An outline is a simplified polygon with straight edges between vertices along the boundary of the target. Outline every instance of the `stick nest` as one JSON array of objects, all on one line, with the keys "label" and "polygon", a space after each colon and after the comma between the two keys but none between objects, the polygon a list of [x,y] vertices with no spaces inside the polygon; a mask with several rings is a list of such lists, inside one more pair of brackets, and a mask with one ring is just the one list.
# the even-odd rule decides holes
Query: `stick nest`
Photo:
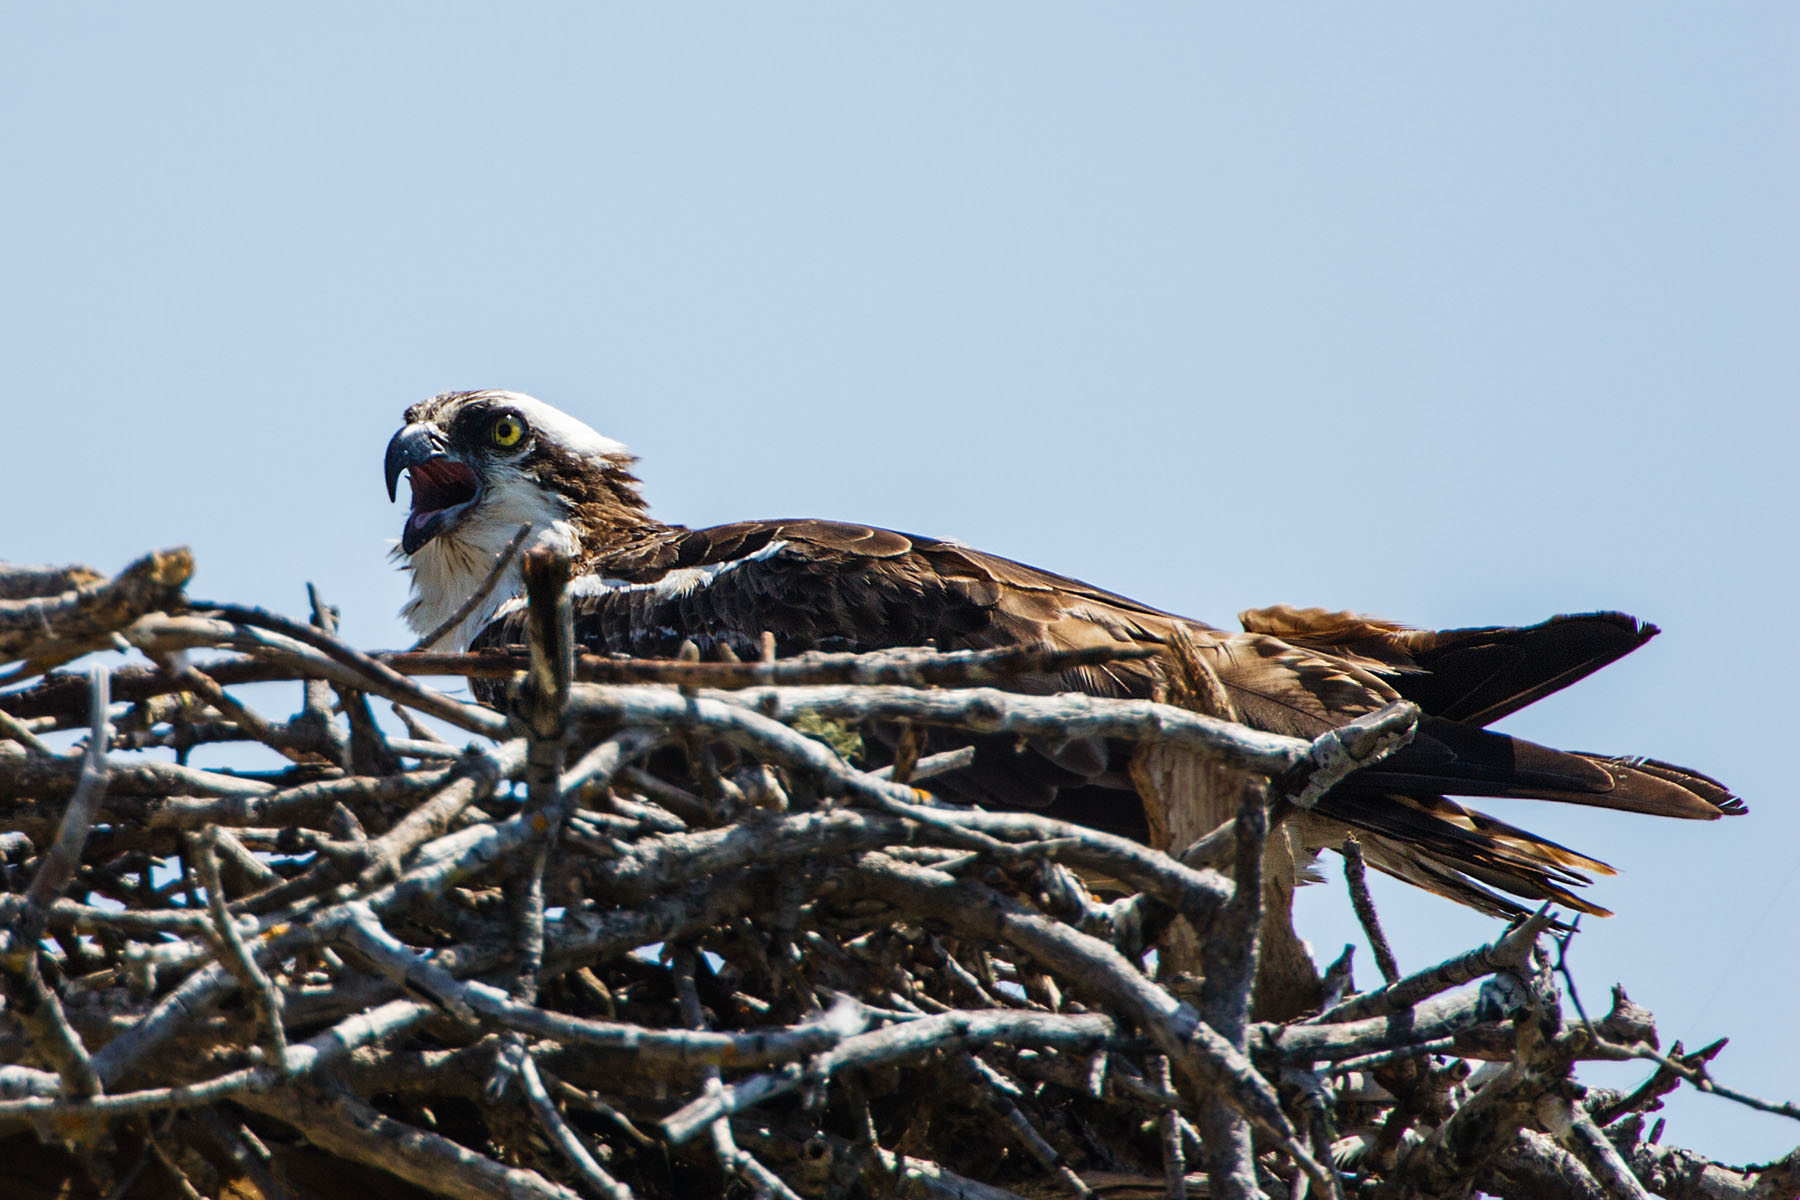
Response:
[{"label": "stick nest", "polygon": [[[362,1187],[370,1196],[558,1197],[1455,1196],[1788,1196],[1800,1191],[1800,1156],[1758,1169],[1729,1169],[1645,1135],[1645,1115],[1684,1080],[1724,1092],[1705,1072],[1715,1047],[1659,1052],[1650,1015],[1617,992],[1606,1017],[1566,1012],[1549,913],[1455,960],[1358,992],[1345,960],[1325,975],[1323,1009],[1281,1024],[1250,1019],[1262,890],[1117,837],[1029,815],[943,807],[929,796],[930,775],[965,761],[955,753],[918,760],[908,728],[1100,736],[1180,748],[1250,773],[1232,836],[1241,877],[1288,806],[1406,735],[1405,710],[1313,747],[1156,704],[1025,695],[990,685],[1091,660],[1027,650],[808,657],[755,663],[642,662],[581,656],[568,641],[563,563],[527,555],[532,637],[529,655],[364,654],[334,636],[334,614],[315,597],[311,622],[183,599],[189,555],[153,554],[111,580],[82,568],[0,568],[0,657],[15,663],[0,694],[1,1117],[11,1195],[315,1197]],[[1629,1094],[1582,1087],[1574,1068],[1594,1058],[1644,1058],[1647,1081]],[[1158,942],[1178,926],[1203,947],[1205,979],[1158,968]],[[872,721],[899,732],[897,762],[847,761]],[[461,700],[466,674],[508,694],[498,708]],[[129,652],[83,673],[52,669],[97,649]],[[253,694],[300,705],[284,720],[253,709]]]}]

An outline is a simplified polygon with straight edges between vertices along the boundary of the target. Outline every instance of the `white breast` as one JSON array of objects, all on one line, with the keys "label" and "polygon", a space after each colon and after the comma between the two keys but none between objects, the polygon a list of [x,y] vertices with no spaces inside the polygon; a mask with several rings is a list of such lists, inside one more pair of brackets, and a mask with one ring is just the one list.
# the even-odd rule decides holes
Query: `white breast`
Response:
[{"label": "white breast", "polygon": [[505,603],[522,594],[521,560],[525,551],[547,546],[573,556],[580,548],[574,527],[564,518],[561,502],[535,489],[518,488],[495,492],[484,506],[480,517],[430,540],[407,560],[412,571],[413,597],[402,609],[403,619],[422,637],[453,615],[486,580],[498,558],[522,524],[529,522],[534,529],[497,584],[481,604],[428,649],[460,653]]}]

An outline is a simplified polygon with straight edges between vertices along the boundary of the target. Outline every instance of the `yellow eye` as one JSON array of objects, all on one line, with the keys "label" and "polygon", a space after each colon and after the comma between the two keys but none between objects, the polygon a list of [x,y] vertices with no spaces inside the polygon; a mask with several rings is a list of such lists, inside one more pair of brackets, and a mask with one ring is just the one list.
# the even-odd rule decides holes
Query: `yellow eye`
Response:
[{"label": "yellow eye", "polygon": [[503,448],[510,448],[519,444],[525,433],[524,422],[516,416],[509,414],[503,414],[494,421],[490,430],[490,436],[494,445]]}]

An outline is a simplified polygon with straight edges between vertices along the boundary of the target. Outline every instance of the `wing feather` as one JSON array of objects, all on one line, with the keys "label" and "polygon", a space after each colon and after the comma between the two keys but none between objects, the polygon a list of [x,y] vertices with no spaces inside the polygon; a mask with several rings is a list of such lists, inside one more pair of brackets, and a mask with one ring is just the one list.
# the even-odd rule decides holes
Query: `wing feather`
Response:
[{"label": "wing feather", "polygon": [[[1385,762],[1345,780],[1308,817],[1317,831],[1358,830],[1374,866],[1483,911],[1513,914],[1520,906],[1502,893],[1604,913],[1569,890],[1611,867],[1450,800],[1445,795],[1525,796],[1692,818],[1740,812],[1744,806],[1715,780],[1667,763],[1560,752],[1480,728],[1604,665],[1653,637],[1656,629],[1616,612],[1563,616],[1529,627],[1424,631],[1358,614],[1278,606],[1241,613],[1244,633],[1225,632],[1082,582],[949,542],[860,525],[812,520],[749,521],[696,530],[671,527],[589,558],[573,591],[578,639],[595,652],[667,657],[691,640],[705,653],[755,654],[764,631],[774,634],[779,654],[935,644],[950,650],[1023,644],[1068,648],[1122,643],[1172,647],[1203,659],[1245,724],[1307,738],[1404,697],[1428,714],[1414,742]],[[1110,828],[1142,828],[1142,815],[1122,766],[1125,748],[1097,742],[1058,747],[1006,737],[974,738],[974,766],[933,780],[946,796],[982,804],[1075,811]],[[1166,662],[1155,658],[1079,669],[1061,676],[1014,681],[1019,690],[1144,698],[1161,695]],[[522,616],[513,613],[480,634],[479,647],[520,641]]]}]

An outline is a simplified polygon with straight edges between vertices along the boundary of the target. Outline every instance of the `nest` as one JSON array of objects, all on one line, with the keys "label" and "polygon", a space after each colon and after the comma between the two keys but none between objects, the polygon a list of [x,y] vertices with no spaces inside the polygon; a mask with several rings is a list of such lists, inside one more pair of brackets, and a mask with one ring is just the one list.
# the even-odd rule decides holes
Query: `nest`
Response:
[{"label": "nest", "polygon": [[[1255,878],[1271,820],[1403,737],[1411,714],[1392,711],[1309,746],[1153,703],[1028,696],[989,685],[1094,659],[1024,650],[824,656],[751,663],[598,659],[574,653],[561,594],[566,565],[529,555],[530,655],[365,654],[335,637],[333,614],[315,598],[312,622],[182,598],[192,561],[181,551],[149,556],[113,580],[79,569],[0,568],[0,658],[18,663],[0,697],[0,849],[4,864],[0,1116],[14,1195],[314,1197],[358,1187],[375,1196],[643,1197],[1438,1196],[1786,1196],[1800,1190],[1800,1157],[1754,1171],[1728,1169],[1644,1135],[1645,1115],[1686,1079],[1711,1088],[1705,1050],[1659,1052],[1649,1014],[1618,993],[1606,1017],[1564,1012],[1551,915],[1543,912],[1456,960],[1358,992],[1344,961],[1319,981],[1324,1003],[1292,1021],[1255,1020],[1252,993],[1264,895],[1210,868],[1078,825],[935,804],[928,785],[959,753],[858,762],[864,726],[1111,737],[1168,747],[1231,766],[1250,778],[1229,833],[1238,878]],[[1644,1058],[1649,1078],[1629,1094],[1580,1086],[1576,1065],[1598,1059]],[[508,693],[503,707],[477,705],[419,683],[417,675],[484,677]],[[300,710],[283,721],[250,708],[243,684],[298,681]],[[1196,976],[1156,952],[1178,930],[1198,947]],[[102,649],[133,653],[82,673],[49,669]],[[1351,871],[1373,941],[1380,932]]]}]

